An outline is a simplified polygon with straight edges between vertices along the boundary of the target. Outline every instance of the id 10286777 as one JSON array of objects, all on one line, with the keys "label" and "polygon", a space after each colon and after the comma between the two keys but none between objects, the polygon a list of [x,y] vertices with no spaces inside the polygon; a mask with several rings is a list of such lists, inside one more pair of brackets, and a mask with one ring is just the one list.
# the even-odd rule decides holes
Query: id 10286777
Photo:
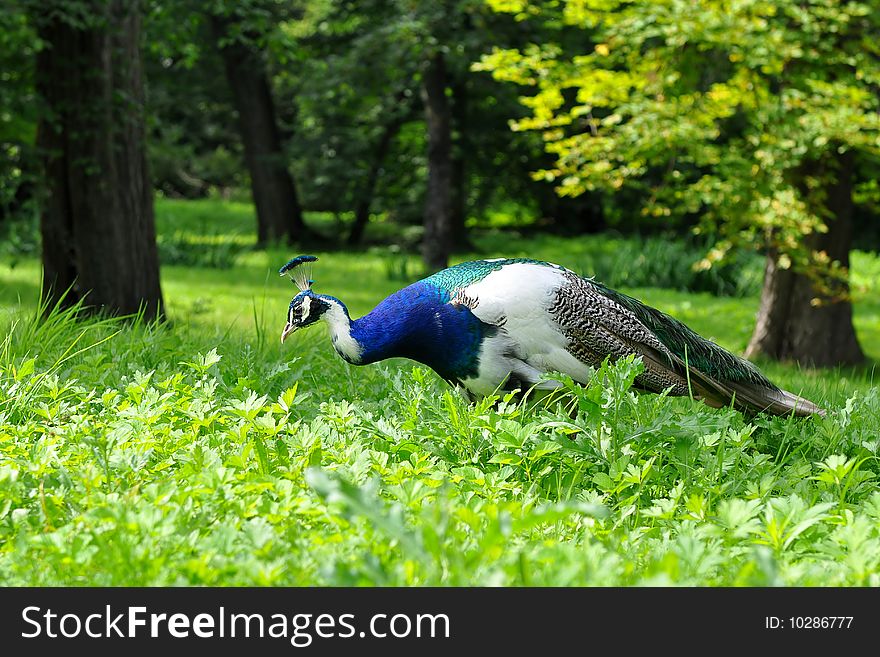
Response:
[{"label": "id 10286777", "polygon": [[765,629],[795,629],[799,630],[820,629],[848,629],[852,627],[854,616],[792,616],[785,618],[774,616],[765,616]]}]

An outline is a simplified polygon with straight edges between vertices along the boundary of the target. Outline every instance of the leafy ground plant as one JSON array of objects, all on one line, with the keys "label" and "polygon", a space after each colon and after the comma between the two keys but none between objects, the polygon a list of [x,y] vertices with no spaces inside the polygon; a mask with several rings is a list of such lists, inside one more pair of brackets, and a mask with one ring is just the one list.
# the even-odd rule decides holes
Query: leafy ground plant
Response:
[{"label": "leafy ground plant", "polygon": [[[401,359],[358,369],[341,361],[319,331],[298,333],[282,348],[277,339],[291,292],[274,273],[290,253],[246,249],[224,268],[163,266],[163,284],[171,320],[165,324],[84,317],[77,309],[61,312],[38,308],[38,263],[31,257],[0,269],[0,513],[0,583],[7,585],[783,585],[880,586],[880,396],[871,370],[812,371],[763,362],[761,367],[783,387],[816,400],[830,411],[823,419],[750,418],[686,399],[636,394],[631,386],[640,362],[605,363],[586,388],[568,381],[558,395],[542,401],[501,396],[470,404],[432,373]],[[743,350],[758,305],[756,297],[730,298],[655,288],[624,288],[734,351]],[[322,253],[318,286],[350,298],[352,313],[362,313],[405,281],[389,279],[383,253]],[[481,256],[526,255],[575,265],[607,247],[599,237],[507,240],[499,253],[484,239]],[[855,254],[852,277],[860,289],[854,322],[869,356],[880,359],[880,309],[875,288],[880,260],[869,254]],[[242,208],[227,206],[235,221],[211,223],[211,234],[235,244],[251,219]],[[200,233],[198,207],[158,220],[160,231]]]},{"label": "leafy ground plant", "polygon": [[[880,493],[877,489],[880,397],[870,386],[841,400],[824,399],[831,411],[825,419],[747,419],[729,409],[714,410],[694,402],[633,393],[630,385],[642,366],[637,360],[603,365],[587,388],[568,381],[562,393],[541,403],[504,397],[468,403],[429,372],[402,362],[353,371],[315,343],[301,346],[293,359],[273,345],[258,347],[232,335],[214,348],[197,331],[108,320],[82,320],[74,312],[52,313],[46,323],[22,317],[5,337],[0,357],[0,578],[6,585],[440,585],[878,585],[880,562]],[[355,395],[348,395],[350,377],[356,377]]]}]

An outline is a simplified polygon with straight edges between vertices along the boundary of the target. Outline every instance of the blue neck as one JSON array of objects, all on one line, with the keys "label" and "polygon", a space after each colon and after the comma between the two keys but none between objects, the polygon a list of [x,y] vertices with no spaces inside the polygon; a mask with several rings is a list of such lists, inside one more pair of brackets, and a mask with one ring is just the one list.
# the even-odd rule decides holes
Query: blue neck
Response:
[{"label": "blue neck", "polygon": [[405,357],[427,365],[449,380],[456,380],[476,375],[480,347],[483,337],[493,329],[479,320],[466,307],[449,305],[448,293],[434,285],[419,281],[388,297],[366,316],[351,322],[350,334],[362,349],[358,364],[366,364],[393,357]]}]

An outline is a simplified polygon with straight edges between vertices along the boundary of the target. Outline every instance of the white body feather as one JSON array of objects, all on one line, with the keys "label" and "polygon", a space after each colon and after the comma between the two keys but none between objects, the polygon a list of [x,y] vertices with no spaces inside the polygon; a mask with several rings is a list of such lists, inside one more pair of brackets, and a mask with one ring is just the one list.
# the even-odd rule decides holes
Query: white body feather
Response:
[{"label": "white body feather", "polygon": [[[481,280],[464,288],[463,295],[476,302],[471,311],[482,321],[499,327],[498,334],[484,339],[481,351],[478,375],[463,382],[468,389],[475,393],[485,395],[493,393],[510,372],[530,385],[536,384],[542,373],[548,371],[563,371],[584,384],[589,379],[590,368],[566,350],[569,342],[549,313],[556,291],[567,282],[564,276],[565,269],[530,263],[513,263],[491,273]],[[554,388],[554,382],[541,382],[539,388]]]},{"label": "white body feather", "polygon": [[329,307],[323,317],[327,324],[332,343],[337,352],[347,361],[354,364],[359,364],[361,359],[362,351],[361,347],[351,334],[351,321],[344,307],[337,300],[327,299]]}]

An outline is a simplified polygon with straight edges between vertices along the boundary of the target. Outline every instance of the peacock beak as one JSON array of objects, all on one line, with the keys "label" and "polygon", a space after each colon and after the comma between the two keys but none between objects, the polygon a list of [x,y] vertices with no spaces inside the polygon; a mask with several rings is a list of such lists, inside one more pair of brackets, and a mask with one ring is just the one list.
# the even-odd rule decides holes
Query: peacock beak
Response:
[{"label": "peacock beak", "polygon": [[289,322],[285,326],[282,332],[281,337],[281,342],[283,343],[289,335],[297,329],[297,326]]}]

